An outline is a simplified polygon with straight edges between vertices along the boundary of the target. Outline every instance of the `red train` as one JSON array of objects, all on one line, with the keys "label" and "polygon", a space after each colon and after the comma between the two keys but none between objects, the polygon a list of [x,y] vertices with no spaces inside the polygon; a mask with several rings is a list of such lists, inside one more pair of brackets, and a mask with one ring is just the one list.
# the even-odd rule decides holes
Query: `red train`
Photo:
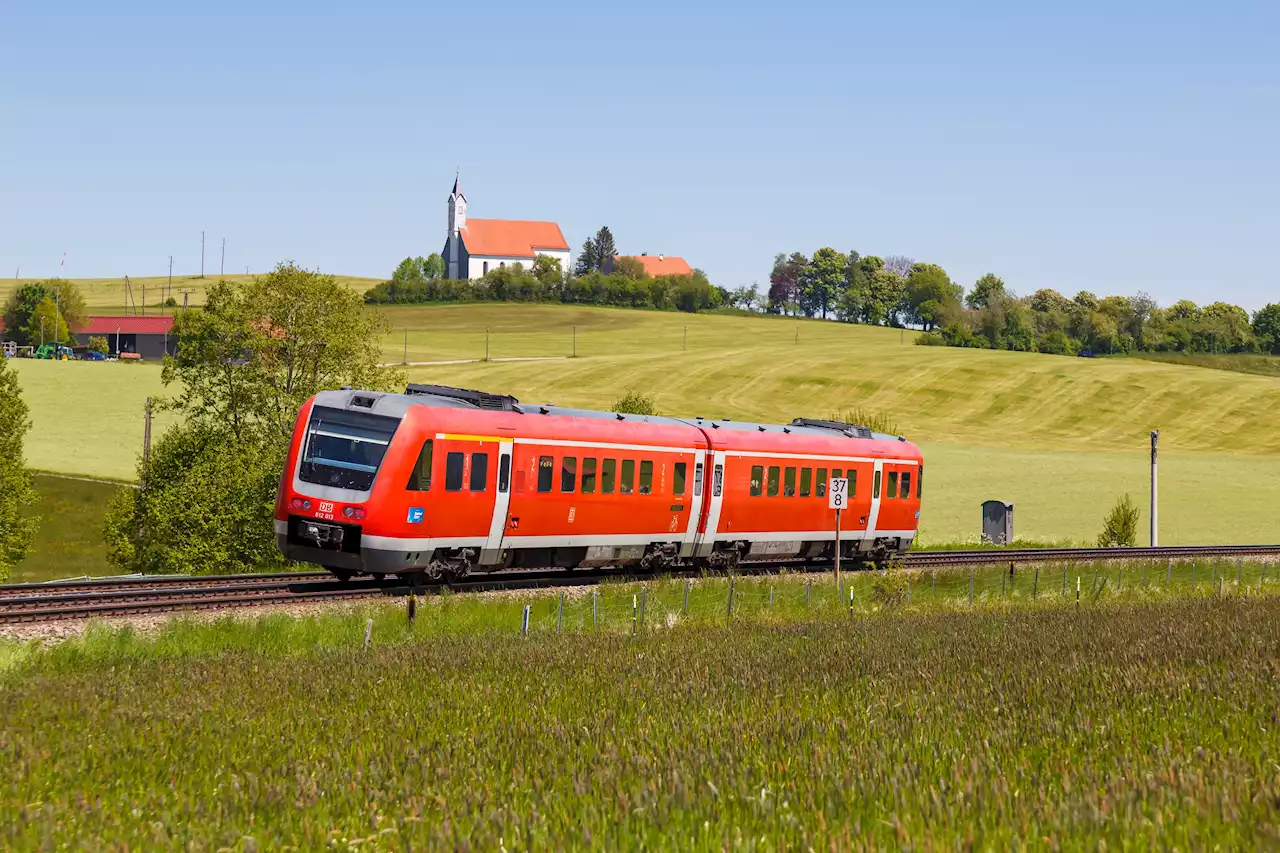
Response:
[{"label": "red train", "polygon": [[583,567],[613,565],[731,567],[741,561],[786,559],[825,561],[834,557],[835,515],[826,496],[828,477],[849,477],[849,504],[842,514],[841,556],[879,562],[909,549],[918,525],[923,470],[920,450],[905,439],[842,423],[799,418],[787,425],[634,415],[522,404],[511,397],[437,386],[410,385],[404,395],[347,389],[317,393],[299,412],[274,514],[278,545],[287,558],[321,565],[343,579],[356,574],[447,577],[519,567]]}]

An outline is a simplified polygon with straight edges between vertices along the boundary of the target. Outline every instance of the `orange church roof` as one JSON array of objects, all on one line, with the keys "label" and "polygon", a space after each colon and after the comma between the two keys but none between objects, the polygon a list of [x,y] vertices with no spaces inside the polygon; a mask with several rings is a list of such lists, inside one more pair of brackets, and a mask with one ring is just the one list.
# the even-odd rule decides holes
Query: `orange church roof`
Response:
[{"label": "orange church roof", "polygon": [[692,268],[683,258],[675,256],[653,255],[646,255],[636,256],[626,256],[641,263],[648,274],[653,277],[668,275],[692,275]]},{"label": "orange church roof", "polygon": [[569,247],[558,225],[552,222],[486,219],[469,219],[460,232],[469,255],[535,258],[539,250],[569,251]]}]

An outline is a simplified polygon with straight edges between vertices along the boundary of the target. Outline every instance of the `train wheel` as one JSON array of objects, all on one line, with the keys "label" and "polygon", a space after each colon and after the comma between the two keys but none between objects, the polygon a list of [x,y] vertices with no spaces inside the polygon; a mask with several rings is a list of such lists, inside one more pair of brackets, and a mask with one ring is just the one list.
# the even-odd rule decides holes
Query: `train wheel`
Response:
[{"label": "train wheel", "polygon": [[354,573],[349,570],[326,567],[329,572],[341,583],[346,583],[350,581]]}]

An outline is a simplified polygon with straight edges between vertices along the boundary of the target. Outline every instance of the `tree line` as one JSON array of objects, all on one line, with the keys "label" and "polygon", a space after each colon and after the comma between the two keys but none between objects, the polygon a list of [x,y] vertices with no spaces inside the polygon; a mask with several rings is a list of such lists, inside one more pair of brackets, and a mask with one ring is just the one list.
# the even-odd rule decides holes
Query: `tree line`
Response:
[{"label": "tree line", "polygon": [[1162,308],[1147,294],[1099,297],[1085,290],[1069,298],[1048,287],[1020,297],[998,276],[988,272],[967,291],[936,264],[918,262],[902,256],[864,256],[855,251],[843,253],[829,247],[816,250],[811,258],[799,253],[776,255],[766,296],[751,288],[741,288],[729,294],[729,304],[773,313],[838,319],[845,322],[920,328],[927,333],[916,342],[922,344],[1040,352],[1058,354],[1156,352],[1203,353],[1280,353],[1280,303],[1268,305],[1251,315],[1241,307],[1222,302],[1201,306],[1187,299]]},{"label": "tree line", "polygon": [[48,342],[68,343],[71,338],[71,331],[82,327],[89,317],[82,294],[74,283],[59,278],[24,283],[11,293],[1,308],[6,336],[20,344],[36,346]]}]

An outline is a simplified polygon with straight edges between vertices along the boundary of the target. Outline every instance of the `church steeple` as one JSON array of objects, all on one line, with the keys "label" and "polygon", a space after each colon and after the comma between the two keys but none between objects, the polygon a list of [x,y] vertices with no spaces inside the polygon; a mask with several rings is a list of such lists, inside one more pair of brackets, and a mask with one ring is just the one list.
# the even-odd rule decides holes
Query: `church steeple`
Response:
[{"label": "church steeple", "polygon": [[446,274],[449,279],[457,279],[465,276],[466,272],[462,267],[461,236],[460,231],[466,228],[466,198],[461,189],[460,172],[455,174],[455,182],[447,201],[448,207],[448,237],[446,245]]}]

